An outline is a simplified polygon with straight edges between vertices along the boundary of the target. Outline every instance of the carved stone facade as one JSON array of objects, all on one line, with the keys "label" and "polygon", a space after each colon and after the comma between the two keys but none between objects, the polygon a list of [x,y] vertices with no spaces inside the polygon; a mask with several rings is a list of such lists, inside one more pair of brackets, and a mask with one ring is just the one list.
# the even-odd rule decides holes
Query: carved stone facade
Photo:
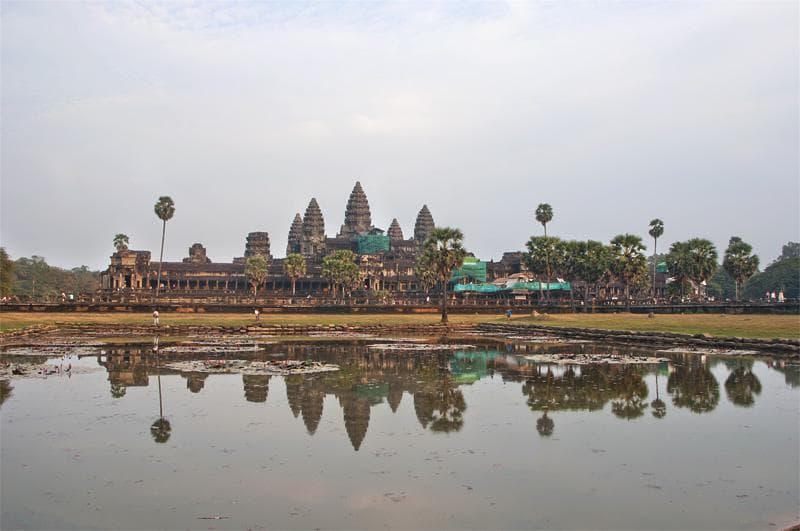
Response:
[{"label": "carved stone facade", "polygon": [[[356,290],[385,290],[391,292],[405,292],[421,290],[421,286],[415,275],[414,267],[420,251],[420,244],[434,228],[433,218],[427,206],[423,206],[416,220],[413,239],[405,239],[398,219],[393,219],[385,236],[383,230],[373,226],[368,199],[361,184],[357,182],[351,192],[345,210],[344,221],[336,237],[326,237],[323,213],[316,199],[311,199],[302,218],[299,213],[294,216],[289,229],[286,253],[302,253],[307,259],[307,274],[296,282],[297,293],[320,295],[328,291],[328,282],[322,275],[322,261],[327,254],[344,249],[354,251],[362,275]],[[201,243],[195,243],[189,250],[189,256],[180,262],[163,262],[161,284],[164,294],[198,290],[229,293],[249,290],[244,270],[246,258],[260,253],[270,260],[269,274],[264,293],[290,292],[291,284],[283,269],[283,258],[273,259],[270,253],[270,240],[268,232],[250,232],[247,237],[243,257],[235,258],[232,263],[212,263]],[[150,252],[122,250],[111,257],[111,264],[103,276],[103,288],[110,290],[156,289],[158,262],[150,262]]]},{"label": "carved stone facade", "polygon": [[200,243],[195,243],[190,247],[189,252],[189,256],[183,259],[183,263],[187,263],[202,264],[211,263],[211,260],[207,257],[206,252],[206,248]]}]

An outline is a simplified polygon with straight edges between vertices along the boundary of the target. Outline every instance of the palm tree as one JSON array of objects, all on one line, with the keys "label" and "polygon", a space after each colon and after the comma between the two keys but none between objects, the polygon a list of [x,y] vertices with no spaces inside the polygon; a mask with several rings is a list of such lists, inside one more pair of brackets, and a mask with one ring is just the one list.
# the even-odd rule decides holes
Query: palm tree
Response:
[{"label": "palm tree", "polygon": [[693,279],[699,285],[705,286],[710,278],[714,275],[718,268],[718,254],[713,243],[706,239],[698,238],[694,238],[687,241],[692,251],[693,263]]},{"label": "palm tree", "polygon": [[757,271],[759,263],[759,259],[757,255],[751,255],[752,247],[741,239],[740,237],[734,236],[730,240],[723,259],[723,268],[735,280],[735,293],[737,302],[740,298],[740,286]]},{"label": "palm tree", "polygon": [[252,286],[254,295],[253,302],[255,303],[256,301],[258,289],[266,280],[268,275],[269,263],[265,257],[260,254],[256,254],[256,255],[248,257],[245,264],[245,274]]},{"label": "palm tree", "polygon": [[666,258],[667,265],[669,273],[677,281],[680,288],[680,293],[682,297],[685,293],[685,288],[692,276],[693,261],[692,258],[692,250],[688,242],[681,242],[679,241],[672,244]]},{"label": "palm tree", "polygon": [[524,257],[528,269],[539,276],[539,288],[540,292],[539,297],[541,302],[543,297],[541,277],[543,274],[547,282],[548,294],[549,299],[549,284],[554,271],[560,269],[563,264],[564,246],[562,240],[556,237],[538,236],[532,236],[526,244],[528,250]]},{"label": "palm tree", "polygon": [[657,239],[662,236],[664,232],[664,225],[662,220],[656,218],[651,220],[649,225],[650,227],[649,234],[654,240],[653,264],[652,285],[652,295],[655,299],[656,288],[655,290],[657,251]]},{"label": "palm tree", "polygon": [[285,274],[290,278],[292,287],[292,295],[295,295],[296,291],[295,287],[297,279],[306,274],[307,268],[306,259],[302,254],[296,253],[289,253],[283,263]]},{"label": "palm tree", "polygon": [[175,210],[174,201],[168,196],[160,196],[154,207],[154,210],[158,218],[162,220],[162,235],[161,246],[155,297],[158,298],[161,282],[161,276],[163,260],[163,254],[165,238],[165,232],[166,222],[173,217]]},{"label": "palm tree", "polygon": [[538,205],[535,213],[535,217],[537,221],[543,225],[544,229],[544,236],[547,236],[547,224],[552,220],[554,216],[552,206],[546,203],[542,203]]},{"label": "palm tree", "polygon": [[580,272],[580,277],[584,282],[584,301],[588,303],[588,291],[590,283],[594,287],[597,293],[597,284],[602,280],[607,277],[611,268],[613,255],[611,248],[598,241],[588,240],[586,244],[586,251]]},{"label": "palm tree", "polygon": [[114,236],[113,243],[118,253],[123,251],[128,250],[129,238],[126,234],[119,233]]},{"label": "palm tree", "polygon": [[433,275],[442,286],[441,295],[441,322],[448,322],[447,307],[447,286],[453,270],[462,267],[466,252],[462,244],[463,236],[462,232],[456,228],[444,227],[434,229],[423,245],[423,252],[418,263],[418,268]]},{"label": "palm tree", "polygon": [[630,284],[639,276],[646,273],[646,260],[642,253],[646,248],[643,244],[640,237],[632,234],[619,234],[611,242],[614,254],[613,269],[623,282],[625,290],[626,309],[630,311]]},{"label": "palm tree", "polygon": [[348,293],[358,278],[359,272],[358,264],[356,264],[356,256],[351,250],[337,250],[323,258],[322,270],[322,274],[329,282],[333,289],[334,298],[337,294],[338,286],[342,286],[343,296]]}]

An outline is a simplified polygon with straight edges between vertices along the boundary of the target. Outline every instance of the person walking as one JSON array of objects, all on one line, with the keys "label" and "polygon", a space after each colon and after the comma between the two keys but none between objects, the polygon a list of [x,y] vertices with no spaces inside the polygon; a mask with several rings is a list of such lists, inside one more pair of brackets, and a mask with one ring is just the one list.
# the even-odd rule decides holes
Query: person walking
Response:
[{"label": "person walking", "polygon": [[155,326],[159,326],[159,312],[156,310],[154,310],[153,315],[153,325]]},{"label": "person walking", "polygon": [[255,320],[258,321],[259,321],[260,317],[260,313],[258,309],[256,309],[254,310]]}]

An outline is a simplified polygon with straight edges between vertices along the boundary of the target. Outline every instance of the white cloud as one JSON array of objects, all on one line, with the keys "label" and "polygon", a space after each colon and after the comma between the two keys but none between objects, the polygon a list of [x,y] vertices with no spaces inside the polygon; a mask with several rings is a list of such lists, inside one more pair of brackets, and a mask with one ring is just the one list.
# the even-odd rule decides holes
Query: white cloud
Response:
[{"label": "white cloud", "polygon": [[768,261],[785,241],[798,236],[798,9],[796,4],[697,3],[568,5],[539,3],[426,4],[116,3],[4,4],[2,20],[2,241],[16,255],[42,254],[58,263],[103,266],[114,232],[128,232],[136,246],[155,248],[159,234],[151,209],[156,197],[169,192],[179,205],[168,239],[168,255],[177,259],[193,241],[203,241],[216,261],[239,255],[248,230],[269,230],[275,254],[282,252],[291,219],[315,194],[323,207],[329,234],[337,232],[352,183],[360,178],[370,198],[375,224],[384,225],[397,216],[407,234],[422,203],[428,203],[438,223],[462,226],[472,249],[486,258],[521,246],[534,227],[531,216],[536,203],[547,200],[557,209],[553,230],[563,235],[607,240],[619,231],[645,233],[648,220],[658,215],[668,223],[664,241],[706,235],[723,248],[731,234],[741,234]]}]

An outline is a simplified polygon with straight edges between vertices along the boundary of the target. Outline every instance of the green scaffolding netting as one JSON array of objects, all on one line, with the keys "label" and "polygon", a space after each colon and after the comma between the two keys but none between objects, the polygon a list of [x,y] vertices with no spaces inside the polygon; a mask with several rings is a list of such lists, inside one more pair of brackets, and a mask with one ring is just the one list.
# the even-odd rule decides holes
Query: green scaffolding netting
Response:
[{"label": "green scaffolding netting", "polygon": [[376,254],[380,252],[387,252],[390,248],[390,237],[383,235],[363,235],[358,238],[358,254]]},{"label": "green scaffolding netting", "polygon": [[[515,290],[539,291],[540,287],[540,282],[517,282],[510,285],[500,286],[494,284],[478,283],[456,284],[453,288],[453,292],[497,293],[495,292]],[[556,291],[561,290],[566,291],[570,290],[570,282],[551,282],[550,284],[542,283],[541,287],[542,291]]]},{"label": "green scaffolding netting", "polygon": [[457,282],[464,279],[469,279],[480,282],[486,282],[487,276],[487,266],[486,262],[481,261],[473,257],[466,257],[461,268],[454,269],[451,276],[451,282]]}]

